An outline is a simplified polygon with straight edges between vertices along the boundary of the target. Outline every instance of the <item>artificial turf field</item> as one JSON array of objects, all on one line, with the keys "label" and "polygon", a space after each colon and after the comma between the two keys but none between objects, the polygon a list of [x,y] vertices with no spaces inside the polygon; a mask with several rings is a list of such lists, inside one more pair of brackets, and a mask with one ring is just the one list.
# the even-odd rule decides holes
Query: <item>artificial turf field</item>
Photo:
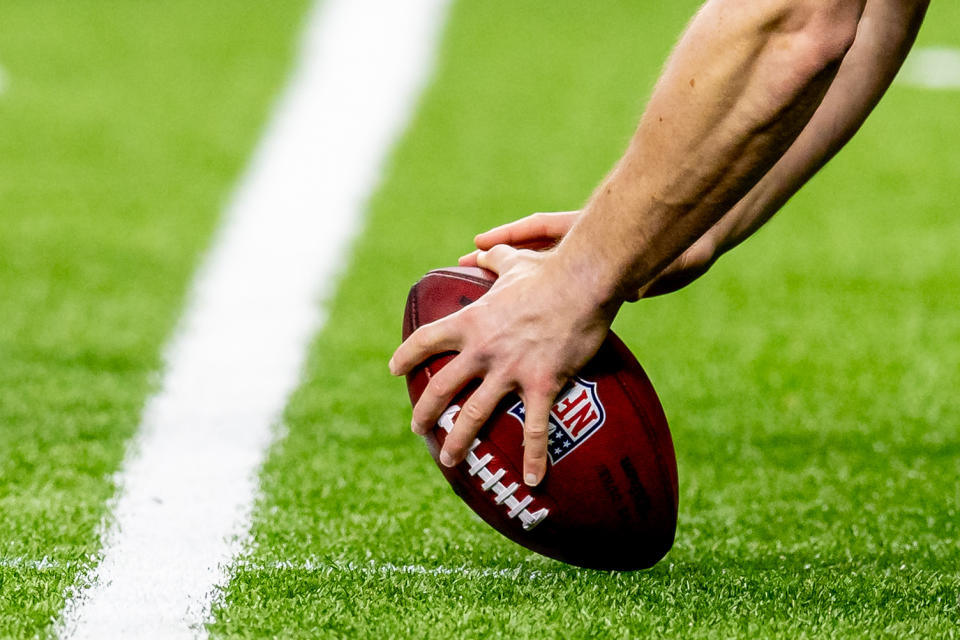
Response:
[{"label": "artificial turf field", "polygon": [[[533,211],[577,208],[623,149],[663,59],[697,3],[461,2],[451,8],[432,82],[390,160],[303,377],[264,468],[249,551],[235,566],[208,628],[212,637],[957,637],[960,633],[960,352],[959,187],[960,93],[894,87],[851,145],[765,229],[684,292],[627,306],[615,325],[654,380],[672,425],[680,471],[680,520],[675,548],[660,564],[645,573],[611,574],[574,569],[530,554],[489,530],[452,494],[410,428],[404,383],[388,376],[385,362],[398,341],[405,290],[427,269],[453,263],[478,231]],[[0,637],[49,635],[68,595],[98,552],[98,532],[125,448],[161,369],[161,351],[180,313],[190,278],[288,69],[306,2],[107,3],[59,2],[0,4],[0,59],[7,85],[0,97],[0,507]],[[959,46],[960,6],[934,2],[920,45]]]}]

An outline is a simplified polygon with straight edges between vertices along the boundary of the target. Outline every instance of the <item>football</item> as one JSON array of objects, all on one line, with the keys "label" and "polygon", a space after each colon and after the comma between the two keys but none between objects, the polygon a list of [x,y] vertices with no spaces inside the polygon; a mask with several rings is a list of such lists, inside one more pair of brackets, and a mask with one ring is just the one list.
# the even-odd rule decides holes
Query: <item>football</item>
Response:
[{"label": "football", "polygon": [[[677,523],[678,491],[677,468],[671,436],[660,401],[643,369],[623,342],[611,332],[594,358],[568,384],[555,401],[550,418],[547,474],[539,486],[530,489],[522,481],[524,406],[516,394],[505,398],[475,439],[464,462],[451,469],[440,465],[438,455],[447,433],[452,429],[463,402],[476,387],[476,382],[460,392],[425,439],[430,453],[456,494],[487,523],[511,540],[538,553],[576,566],[607,570],[632,570],[650,567],[660,560],[672,547]],[[410,289],[403,321],[403,339],[419,327],[460,310],[485,294],[496,280],[496,274],[479,268],[451,267],[429,272]],[[406,377],[411,402],[415,404],[433,375],[456,355],[448,352],[427,360]]]}]

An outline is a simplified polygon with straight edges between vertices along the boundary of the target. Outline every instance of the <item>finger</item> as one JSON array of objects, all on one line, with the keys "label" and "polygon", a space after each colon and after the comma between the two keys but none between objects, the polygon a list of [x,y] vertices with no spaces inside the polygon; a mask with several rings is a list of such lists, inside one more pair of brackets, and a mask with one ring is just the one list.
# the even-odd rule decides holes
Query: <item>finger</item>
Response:
[{"label": "finger", "polygon": [[478,372],[473,363],[466,357],[460,355],[455,357],[435,374],[432,377],[414,407],[411,428],[414,432],[422,435],[427,433],[435,424],[452,399]]},{"label": "finger", "polygon": [[459,413],[453,429],[447,436],[442,450],[440,454],[441,463],[447,466],[453,466],[462,461],[473,442],[476,435],[492,414],[500,401],[510,390],[509,386],[488,377],[483,382],[464,404]]},{"label": "finger", "polygon": [[459,266],[470,267],[477,267],[477,256],[480,250],[475,250],[459,258],[458,261]]},{"label": "finger", "polygon": [[499,244],[512,244],[516,242],[524,242],[540,237],[538,228],[540,224],[535,220],[537,213],[524,218],[499,226],[475,236],[474,241],[479,250],[487,250]]},{"label": "finger", "polygon": [[499,274],[508,269],[517,255],[518,251],[510,246],[500,244],[487,251],[480,251],[477,255],[477,266],[484,268]]},{"label": "finger", "polygon": [[478,249],[487,250],[498,244],[507,244],[512,246],[529,245],[547,246],[567,232],[578,212],[543,213],[536,213],[516,221],[511,222],[477,235],[474,240]]},{"label": "finger", "polygon": [[404,375],[428,357],[439,353],[458,350],[460,342],[458,333],[452,318],[444,318],[420,327],[401,344],[394,353],[389,362],[389,369],[393,375]]},{"label": "finger", "polygon": [[[512,246],[517,249],[522,249],[538,251],[556,246],[556,239],[547,239],[545,240],[534,241],[518,243]],[[480,250],[476,250],[468,254],[461,256],[458,260],[459,266],[468,267],[474,267],[479,266],[477,260]]]},{"label": "finger", "polygon": [[546,472],[549,423],[549,416],[554,400],[554,394],[546,395],[540,394],[534,395],[530,394],[524,403],[525,407],[523,472],[524,482],[529,486],[535,486],[540,483]]}]

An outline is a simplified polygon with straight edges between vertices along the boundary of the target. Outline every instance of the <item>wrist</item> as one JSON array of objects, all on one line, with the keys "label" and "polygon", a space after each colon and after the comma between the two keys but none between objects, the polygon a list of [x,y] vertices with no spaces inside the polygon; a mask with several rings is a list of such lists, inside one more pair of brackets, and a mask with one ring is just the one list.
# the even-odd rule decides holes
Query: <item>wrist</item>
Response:
[{"label": "wrist", "polygon": [[599,313],[611,321],[621,306],[631,296],[622,285],[622,278],[615,264],[606,256],[590,247],[582,249],[572,243],[562,242],[549,256],[547,266],[556,276],[566,283],[565,290],[570,292],[570,304],[580,308],[587,313]]}]

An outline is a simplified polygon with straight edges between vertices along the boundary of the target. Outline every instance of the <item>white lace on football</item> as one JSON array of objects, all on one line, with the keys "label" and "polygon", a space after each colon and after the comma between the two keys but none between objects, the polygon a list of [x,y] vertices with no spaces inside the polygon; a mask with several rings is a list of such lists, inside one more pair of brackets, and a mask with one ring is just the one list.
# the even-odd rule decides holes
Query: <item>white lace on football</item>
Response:
[{"label": "white lace on football", "polygon": [[[501,481],[506,472],[504,467],[491,472],[490,465],[495,459],[492,454],[488,453],[479,458],[473,451],[481,442],[475,438],[464,461],[468,464],[468,473],[472,476],[478,476],[483,481],[481,486],[484,491],[491,491],[495,495],[494,502],[498,505],[505,504],[509,510],[507,514],[510,518],[518,517],[525,530],[531,530],[547,517],[549,510],[544,507],[532,513],[528,508],[534,498],[529,494],[520,500],[514,495],[521,486],[515,482],[505,486]],[[453,405],[444,412],[438,422],[439,426],[449,434],[453,427],[453,419],[460,409],[460,405]]]}]

